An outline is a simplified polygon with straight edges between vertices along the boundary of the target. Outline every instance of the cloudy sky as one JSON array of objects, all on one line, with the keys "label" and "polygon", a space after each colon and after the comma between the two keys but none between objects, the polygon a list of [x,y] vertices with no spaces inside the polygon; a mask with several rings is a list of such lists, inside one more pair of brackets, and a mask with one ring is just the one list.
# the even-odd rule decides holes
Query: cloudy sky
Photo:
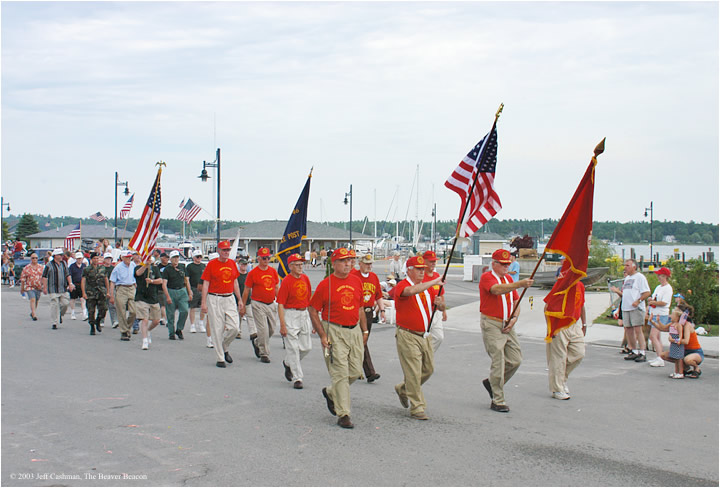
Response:
[{"label": "cloudy sky", "polygon": [[[432,203],[437,203],[439,219],[456,219],[461,200],[442,184],[469,149],[489,130],[499,103],[506,104],[500,120],[496,188],[504,204],[498,218],[560,218],[586,167],[596,144],[607,136],[606,150],[597,169],[595,220],[639,221],[653,200],[656,219],[718,222],[718,2],[456,2],[290,2],[117,2],[2,2],[2,195],[16,213],[86,216],[99,210],[112,219],[115,170],[137,195],[132,217],[139,217],[155,175],[155,161],[168,162],[162,178],[163,216],[175,218],[181,199],[190,197],[206,209],[198,218],[208,218],[215,212],[214,179],[204,185],[198,178],[204,160],[213,161],[217,146],[222,150],[222,218],[250,220],[287,219],[312,165],[314,169],[309,216],[310,220],[347,220],[344,195],[353,184],[354,220],[413,217],[429,220]],[[420,199],[417,205],[413,185],[418,165]]]}]

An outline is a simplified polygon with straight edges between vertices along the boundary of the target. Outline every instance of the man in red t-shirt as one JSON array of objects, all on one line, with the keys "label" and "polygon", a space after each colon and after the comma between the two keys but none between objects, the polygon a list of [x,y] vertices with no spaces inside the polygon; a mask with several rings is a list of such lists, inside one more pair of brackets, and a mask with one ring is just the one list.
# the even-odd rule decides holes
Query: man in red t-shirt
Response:
[{"label": "man in red t-shirt", "polygon": [[443,285],[442,277],[439,276],[429,281],[423,280],[427,264],[422,256],[413,256],[406,261],[407,277],[398,283],[395,290],[396,321],[397,325],[396,342],[398,354],[405,380],[394,387],[403,407],[410,407],[410,413],[413,418],[420,420],[429,420],[425,411],[426,405],[421,386],[427,381],[434,371],[434,354],[428,331],[433,305],[440,311],[445,310],[444,297],[438,295],[434,287]]},{"label": "man in red t-shirt", "polygon": [[201,312],[207,315],[207,322],[211,333],[211,337],[218,360],[215,366],[225,368],[227,362],[232,364],[233,360],[229,353],[229,346],[238,334],[239,326],[239,314],[240,308],[233,296],[240,298],[240,293],[237,278],[239,273],[236,264],[229,258],[232,245],[229,241],[223,241],[218,244],[219,257],[210,261],[205,268],[201,276],[203,283],[202,289]]},{"label": "man in red t-shirt", "polygon": [[[444,339],[444,333],[443,322],[447,320],[447,314],[446,310],[437,310],[433,318],[430,331],[433,350],[435,354]],[[435,269],[437,261],[437,257],[434,251],[428,250],[423,254],[423,258],[427,266],[425,272],[423,281],[431,281],[441,276]],[[434,285],[433,288],[438,296],[444,296],[446,290],[439,285]]]},{"label": "man in red t-shirt", "polygon": [[294,389],[303,389],[303,373],[300,362],[312,349],[311,334],[312,329],[307,309],[312,293],[310,280],[303,272],[303,258],[300,254],[296,253],[289,256],[287,261],[290,273],[282,280],[277,298],[281,337],[285,337],[286,354],[283,364],[285,371],[285,378],[293,383]]},{"label": "man in red t-shirt", "polygon": [[271,254],[269,249],[263,247],[257,250],[258,266],[252,269],[247,276],[241,302],[241,315],[245,316],[245,309],[244,305],[251,291],[252,309],[257,331],[256,344],[259,350],[261,363],[270,363],[268,343],[276,328],[274,303],[279,290],[280,278],[275,268],[269,266]]},{"label": "man in red t-shirt", "polygon": [[519,296],[515,290],[532,286],[534,280],[526,279],[515,282],[507,272],[512,261],[508,250],[498,249],[492,255],[491,269],[482,275],[479,283],[481,326],[485,348],[491,359],[490,373],[489,378],[484,379],[483,383],[491,398],[491,409],[500,412],[509,412],[509,408],[505,403],[503,387],[518,369],[522,360],[522,354],[516,334],[513,328],[519,315],[519,307],[514,308]]},{"label": "man in red t-shirt", "polygon": [[[379,280],[376,274],[372,272],[373,256],[367,253],[360,261],[360,269],[352,269],[351,274],[357,276],[362,283],[363,303],[363,310],[366,317],[366,322],[368,333],[368,341],[370,336],[373,320],[373,310],[376,304],[379,310],[378,314],[383,317],[385,313],[384,306],[382,299],[382,292]],[[364,349],[363,370],[368,382],[371,383],[380,378],[374,368],[368,347],[366,342]]]},{"label": "man in red t-shirt", "polygon": [[333,252],[331,259],[334,272],[318,285],[311,299],[309,311],[314,329],[320,338],[323,347],[326,365],[332,381],[332,385],[322,390],[330,412],[339,417],[337,424],[344,428],[354,428],[350,418],[350,384],[362,376],[362,362],[364,346],[367,341],[368,334],[365,315],[362,311],[363,298],[361,281],[355,276],[351,274],[355,253],[345,248],[339,248]]}]

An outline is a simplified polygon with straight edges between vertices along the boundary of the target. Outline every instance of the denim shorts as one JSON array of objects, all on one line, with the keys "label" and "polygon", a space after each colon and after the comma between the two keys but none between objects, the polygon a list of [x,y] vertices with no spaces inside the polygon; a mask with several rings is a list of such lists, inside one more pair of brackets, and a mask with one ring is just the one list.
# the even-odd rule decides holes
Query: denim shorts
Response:
[{"label": "denim shorts", "polygon": [[25,292],[28,299],[36,298],[36,301],[40,299],[42,292],[43,291],[37,290],[26,290]]},{"label": "denim shorts", "polygon": [[702,348],[698,349],[687,349],[686,347],[684,355],[685,357],[691,354],[695,353],[699,354],[701,358],[701,362],[704,361],[704,353]]},{"label": "denim shorts", "polygon": [[[656,321],[664,325],[668,325],[669,324],[671,320],[669,315],[665,315],[661,316],[656,316]],[[657,328],[651,323],[653,322],[649,322],[653,328]]]}]

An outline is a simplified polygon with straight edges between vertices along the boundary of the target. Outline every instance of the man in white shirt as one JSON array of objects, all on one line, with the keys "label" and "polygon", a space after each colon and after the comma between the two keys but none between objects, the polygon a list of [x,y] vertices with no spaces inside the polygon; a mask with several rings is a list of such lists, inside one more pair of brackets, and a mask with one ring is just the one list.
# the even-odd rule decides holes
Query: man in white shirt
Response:
[{"label": "man in white shirt", "polygon": [[[663,324],[670,324],[670,305],[672,301],[673,293],[673,287],[667,282],[672,273],[668,268],[663,267],[654,272],[659,278],[660,283],[655,289],[648,302],[648,315],[653,319]],[[664,361],[661,357],[663,348],[659,330],[653,325],[650,334],[650,340],[653,345],[657,358],[649,363],[650,366],[656,367],[660,367],[664,366]],[[650,321],[651,326],[653,321]]]},{"label": "man in white shirt", "polygon": [[646,342],[642,330],[645,319],[645,301],[650,295],[649,285],[645,276],[637,271],[637,262],[633,259],[625,260],[624,269],[626,274],[622,290],[612,286],[612,290],[622,297],[621,306],[623,322],[628,339],[628,346],[633,350],[623,359],[638,362],[646,362],[645,347]]}]

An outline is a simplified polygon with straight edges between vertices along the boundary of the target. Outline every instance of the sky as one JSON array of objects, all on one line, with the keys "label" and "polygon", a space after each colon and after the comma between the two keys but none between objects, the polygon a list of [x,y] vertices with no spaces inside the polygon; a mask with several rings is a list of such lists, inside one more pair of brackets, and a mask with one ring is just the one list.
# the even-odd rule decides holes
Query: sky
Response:
[{"label": "sky", "polygon": [[[216,210],[214,169],[205,184],[198,178],[204,161],[214,161],[216,148],[221,148],[221,219],[239,220],[288,219],[309,172],[314,166],[308,216],[313,221],[347,221],[350,208],[342,202],[353,185],[353,220],[418,218],[428,223],[435,203],[439,220],[457,219],[461,198],[442,185],[466,153],[489,131],[500,102],[505,106],[498,122],[496,189],[503,203],[497,219],[560,219],[588,164],[597,143],[608,138],[596,171],[594,220],[641,222],[652,201],[655,219],[718,223],[718,130],[718,2],[1,2],[2,195],[13,213],[88,216],[98,211],[113,219],[115,171],[137,197],[131,216],[139,218],[161,160],[167,163],[162,175],[163,218],[176,218],[181,200],[190,197],[205,209],[197,218],[212,219]],[[126,199],[119,187],[118,210]]]}]

